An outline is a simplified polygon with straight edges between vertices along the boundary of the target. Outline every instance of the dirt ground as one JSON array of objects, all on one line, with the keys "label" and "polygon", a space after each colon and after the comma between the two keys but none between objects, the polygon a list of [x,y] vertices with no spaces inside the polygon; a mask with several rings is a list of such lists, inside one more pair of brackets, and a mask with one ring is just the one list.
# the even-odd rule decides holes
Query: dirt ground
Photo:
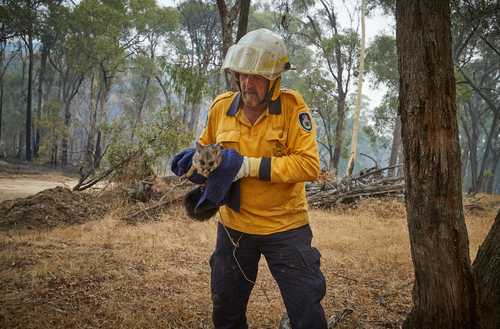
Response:
[{"label": "dirt ground", "polygon": [[61,174],[45,173],[41,173],[37,174],[14,174],[4,175],[0,174],[0,202],[6,200],[24,197],[34,194],[43,190],[59,186],[71,188],[78,182],[77,178],[65,176]]},{"label": "dirt ground", "polygon": [[[215,244],[216,221],[193,222],[184,215],[183,209],[177,206],[171,207],[156,220],[132,225],[120,219],[125,215],[126,204],[116,203],[106,215],[82,224],[40,229],[0,231],[0,328],[167,328],[176,329],[211,328],[210,273],[208,260]],[[322,270],[327,280],[327,294],[322,303],[328,316],[350,308],[354,311],[336,328],[398,328],[411,306],[411,292],[413,277],[404,207],[400,200],[364,200],[357,209],[311,210],[311,224],[315,237],[313,243],[322,252]],[[250,327],[255,329],[276,328],[284,309],[278,289],[271,276],[264,259],[261,259],[259,275],[250,300],[247,314]],[[473,260],[480,244],[488,232],[500,203],[500,197],[484,195],[466,202],[481,205],[465,211],[470,240],[470,253]],[[9,185],[15,187],[8,190],[0,177],[0,189],[3,200],[34,192],[46,185],[66,183],[66,178],[60,177],[53,180],[43,177],[11,177]],[[34,186],[27,186],[30,180],[37,182]]]}]

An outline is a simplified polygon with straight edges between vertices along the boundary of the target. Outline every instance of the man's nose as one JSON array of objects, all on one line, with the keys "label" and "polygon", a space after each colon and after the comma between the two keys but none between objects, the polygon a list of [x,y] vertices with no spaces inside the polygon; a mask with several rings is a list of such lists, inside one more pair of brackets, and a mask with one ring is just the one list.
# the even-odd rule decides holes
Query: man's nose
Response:
[{"label": "man's nose", "polygon": [[251,77],[247,77],[246,80],[245,84],[247,87],[251,87],[255,86],[255,79],[254,79]]}]

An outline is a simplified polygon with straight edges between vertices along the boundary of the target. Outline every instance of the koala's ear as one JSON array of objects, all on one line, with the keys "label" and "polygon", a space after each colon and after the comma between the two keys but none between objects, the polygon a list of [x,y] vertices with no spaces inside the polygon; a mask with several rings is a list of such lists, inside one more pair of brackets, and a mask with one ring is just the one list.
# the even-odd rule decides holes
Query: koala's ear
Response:
[{"label": "koala's ear", "polygon": [[201,151],[202,147],[202,146],[197,140],[196,143],[196,149],[197,151]]}]

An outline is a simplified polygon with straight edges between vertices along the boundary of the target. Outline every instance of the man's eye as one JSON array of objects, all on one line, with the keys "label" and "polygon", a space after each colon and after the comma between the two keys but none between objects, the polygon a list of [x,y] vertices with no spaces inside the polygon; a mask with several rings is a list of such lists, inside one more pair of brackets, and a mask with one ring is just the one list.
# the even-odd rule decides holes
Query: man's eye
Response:
[{"label": "man's eye", "polygon": [[210,161],[209,164],[209,166],[213,166],[214,162],[215,161]]},{"label": "man's eye", "polygon": [[203,165],[205,165],[205,161],[204,160],[200,160],[200,164]]}]

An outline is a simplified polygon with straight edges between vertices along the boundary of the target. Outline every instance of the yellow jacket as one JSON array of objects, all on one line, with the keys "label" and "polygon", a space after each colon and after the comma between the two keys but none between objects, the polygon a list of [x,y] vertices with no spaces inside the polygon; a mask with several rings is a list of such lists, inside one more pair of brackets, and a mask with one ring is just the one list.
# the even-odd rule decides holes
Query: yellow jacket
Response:
[{"label": "yellow jacket", "polygon": [[310,112],[301,95],[295,91],[284,89],[277,93],[275,99],[253,125],[248,120],[240,109],[240,93],[228,92],[216,97],[209,112],[207,124],[200,138],[201,145],[220,143],[226,148],[231,148],[248,157],[262,157],[258,178],[242,178],[241,183],[241,209],[239,213],[225,206],[221,207],[221,220],[226,226],[245,233],[262,235],[285,231],[308,224],[307,202],[305,193],[304,182],[316,179],[319,173],[319,158],[316,140],[316,126]]}]

